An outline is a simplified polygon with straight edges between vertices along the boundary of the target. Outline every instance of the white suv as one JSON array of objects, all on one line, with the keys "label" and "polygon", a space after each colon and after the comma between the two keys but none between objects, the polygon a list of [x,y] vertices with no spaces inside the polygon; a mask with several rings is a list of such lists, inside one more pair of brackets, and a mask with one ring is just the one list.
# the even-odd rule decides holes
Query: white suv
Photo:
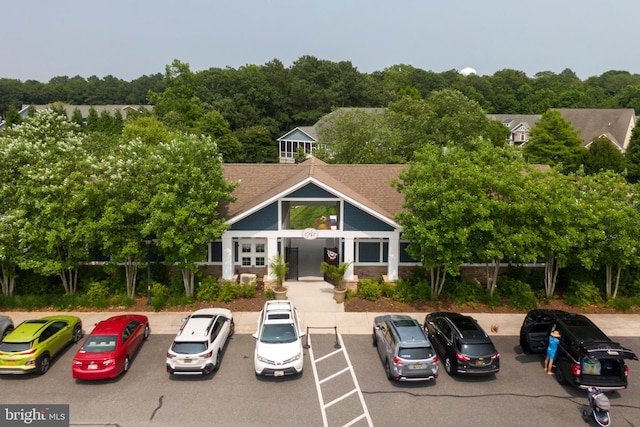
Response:
[{"label": "white suv", "polygon": [[234,334],[234,323],[231,311],[223,308],[207,308],[196,311],[184,319],[181,327],[167,353],[166,366],[168,374],[209,374],[219,368],[221,361],[221,355],[228,338]]},{"label": "white suv", "polygon": [[256,340],[256,345],[254,359],[256,375],[279,376],[301,374],[303,369],[303,354],[302,339],[306,334],[300,331],[300,324],[296,310],[290,300],[272,300],[266,302],[264,307],[259,316],[257,332],[253,336]]}]

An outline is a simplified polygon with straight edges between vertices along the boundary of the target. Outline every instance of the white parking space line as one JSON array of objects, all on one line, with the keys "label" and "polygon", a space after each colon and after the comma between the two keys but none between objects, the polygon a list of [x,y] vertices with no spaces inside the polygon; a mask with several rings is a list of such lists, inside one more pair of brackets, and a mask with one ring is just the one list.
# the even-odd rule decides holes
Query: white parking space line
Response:
[{"label": "white parking space line", "polygon": [[[337,338],[340,346],[338,350],[331,352],[316,359],[314,355],[313,348],[311,344],[311,335],[307,336],[309,347],[309,353],[315,381],[324,426],[329,427],[327,414],[327,410],[337,403],[357,393],[363,412],[342,426],[344,427],[353,425],[361,420],[366,419],[368,426],[373,426],[373,424],[355,373],[342,339],[341,335],[337,334]],[[322,386],[331,387],[331,381],[341,377],[347,373],[351,374],[353,388],[327,403],[323,393]],[[320,379],[317,366],[320,362],[343,354],[345,367],[323,378]]]}]

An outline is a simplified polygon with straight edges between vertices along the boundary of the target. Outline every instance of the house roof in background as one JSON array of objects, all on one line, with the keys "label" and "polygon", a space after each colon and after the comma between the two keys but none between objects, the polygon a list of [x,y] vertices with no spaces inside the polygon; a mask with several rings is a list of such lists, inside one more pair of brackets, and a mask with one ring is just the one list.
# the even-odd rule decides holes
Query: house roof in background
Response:
[{"label": "house roof in background", "polygon": [[570,122],[574,128],[580,131],[580,137],[584,140],[584,145],[588,145],[595,139],[601,136],[605,136],[622,151],[626,150],[631,136],[631,131],[635,125],[636,119],[634,109],[556,109],[564,119]]},{"label": "house roof in background", "polygon": [[[112,115],[117,111],[119,111],[125,119],[127,114],[133,111],[138,112],[144,109],[151,111],[154,106],[152,105],[82,105],[56,104],[48,104],[46,105],[34,105],[33,107],[38,111],[44,110],[48,108],[60,106],[66,111],[68,117],[71,118],[75,110],[78,109],[82,115],[83,119],[87,117],[91,108],[95,109],[99,115],[104,111],[106,111]],[[30,106],[28,105],[23,105],[20,111],[20,115],[26,115]]]}]

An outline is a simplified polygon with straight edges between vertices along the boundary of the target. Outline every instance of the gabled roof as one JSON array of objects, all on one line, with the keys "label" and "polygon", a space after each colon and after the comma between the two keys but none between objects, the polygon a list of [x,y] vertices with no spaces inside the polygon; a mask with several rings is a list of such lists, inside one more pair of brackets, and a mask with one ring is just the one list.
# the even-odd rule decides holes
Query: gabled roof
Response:
[{"label": "gabled roof", "polygon": [[305,126],[307,127],[297,127],[290,131],[284,135],[277,139],[277,141],[305,141],[316,142],[317,139],[312,127]]},{"label": "gabled roof", "polygon": [[224,175],[227,180],[240,183],[232,194],[237,201],[221,205],[221,215],[228,220],[244,214],[269,201],[286,194],[306,183],[312,182],[329,188],[392,221],[397,213],[401,211],[404,200],[404,196],[391,186],[391,182],[398,179],[399,173],[408,165],[388,164],[327,164],[313,157],[300,164],[224,164]]},{"label": "gabled roof", "polygon": [[534,126],[536,122],[540,119],[541,115],[508,114],[487,114],[487,117],[499,121],[513,132],[518,126],[525,125],[529,129]]},{"label": "gabled roof", "polygon": [[631,131],[635,125],[636,119],[634,109],[556,109],[564,119],[570,122],[574,128],[580,130],[580,136],[584,141],[583,145],[587,146],[598,137],[605,136],[621,151],[625,151],[630,141]]}]

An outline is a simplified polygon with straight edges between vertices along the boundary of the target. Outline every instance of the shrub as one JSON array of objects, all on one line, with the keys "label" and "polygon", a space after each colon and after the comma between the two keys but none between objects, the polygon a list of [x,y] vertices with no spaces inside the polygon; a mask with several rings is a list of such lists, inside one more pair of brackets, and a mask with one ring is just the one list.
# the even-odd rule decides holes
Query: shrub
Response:
[{"label": "shrub", "polygon": [[392,298],[395,292],[396,288],[396,287],[395,283],[391,283],[383,282],[380,285],[381,292],[382,296],[389,298]]},{"label": "shrub", "polygon": [[446,282],[443,288],[442,295],[451,299],[457,304],[460,305],[473,301],[479,301],[486,293],[486,289],[481,283],[462,279],[453,278]]},{"label": "shrub", "polygon": [[382,293],[380,288],[378,282],[373,279],[364,279],[358,283],[358,292],[361,298],[367,300],[376,301],[380,298]]},{"label": "shrub", "polygon": [[529,284],[520,280],[507,277],[499,280],[498,288],[503,296],[507,299],[507,304],[518,309],[526,311],[537,308],[538,304],[538,300],[534,292]]},{"label": "shrub", "polygon": [[107,282],[99,281],[94,281],[88,284],[88,288],[86,292],[86,298],[89,305],[96,308],[101,309],[108,307],[110,304],[110,290]]},{"label": "shrub", "polygon": [[130,307],[134,306],[136,302],[135,298],[132,298],[126,295],[126,293],[117,293],[111,297],[111,304],[115,306],[122,307]]},{"label": "shrub", "polygon": [[232,283],[229,281],[225,281],[222,285],[218,296],[218,300],[224,302],[229,302],[239,298],[240,292],[240,286]]},{"label": "shrub", "polygon": [[412,287],[410,282],[405,280],[401,280],[396,283],[392,297],[394,300],[402,302],[410,302],[414,300],[412,292]]},{"label": "shrub", "polygon": [[196,299],[200,301],[206,301],[210,302],[215,301],[218,297],[220,290],[220,286],[218,282],[212,277],[208,276],[203,279],[201,283],[196,292]]},{"label": "shrub", "polygon": [[631,298],[625,297],[616,297],[608,302],[609,305],[616,310],[622,311],[625,312],[630,311],[634,305],[634,304]]},{"label": "shrub", "polygon": [[256,291],[256,284],[254,283],[246,283],[240,285],[239,294],[240,297],[243,298],[250,299],[255,297],[257,292]]},{"label": "shrub", "polygon": [[169,299],[169,291],[168,287],[162,284],[158,283],[153,283],[151,287],[151,305],[154,311],[160,311],[166,307]]},{"label": "shrub", "polygon": [[268,289],[264,291],[265,298],[269,300],[271,300],[275,298],[275,294],[272,289]]},{"label": "shrub", "polygon": [[575,280],[577,281],[572,281],[568,288],[565,298],[566,303],[573,306],[584,308],[589,306],[602,304],[603,302],[599,289],[591,282],[583,282]]}]

